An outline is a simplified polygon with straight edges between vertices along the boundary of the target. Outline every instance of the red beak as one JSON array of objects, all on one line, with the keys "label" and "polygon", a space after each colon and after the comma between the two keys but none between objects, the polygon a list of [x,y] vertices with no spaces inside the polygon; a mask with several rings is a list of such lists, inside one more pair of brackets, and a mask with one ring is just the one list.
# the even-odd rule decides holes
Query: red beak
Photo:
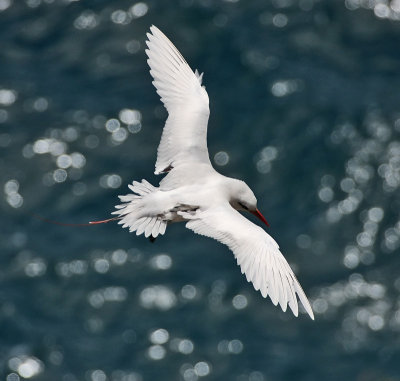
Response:
[{"label": "red beak", "polygon": [[253,212],[253,210],[251,213],[261,220],[263,222],[269,227],[270,226],[268,222],[258,209],[255,209],[257,210]]}]

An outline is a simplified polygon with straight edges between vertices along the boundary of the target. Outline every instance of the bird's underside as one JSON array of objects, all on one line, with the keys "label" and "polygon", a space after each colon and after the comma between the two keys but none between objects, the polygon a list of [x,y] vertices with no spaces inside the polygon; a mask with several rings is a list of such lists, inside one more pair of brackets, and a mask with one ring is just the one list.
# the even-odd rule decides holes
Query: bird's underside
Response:
[{"label": "bird's underside", "polygon": [[154,86],[169,114],[158,149],[155,174],[167,174],[161,181],[159,187],[155,187],[145,180],[138,182],[134,181],[129,187],[132,193],[120,196],[122,203],[113,214],[116,214],[120,224],[138,235],[143,234],[153,241],[160,235],[165,234],[167,225],[173,222],[185,222],[187,227],[196,233],[213,238],[228,246],[232,251],[243,274],[264,297],[269,296],[275,305],[279,304],[284,312],[288,307],[298,316],[298,297],[306,312],[314,319],[312,309],[300,285],[274,239],[261,228],[244,217],[238,210],[251,212],[267,223],[256,207],[257,200],[248,186],[242,181],[225,177],[215,171],[209,159],[206,137],[209,112],[208,95],[202,83],[202,75],[192,71],[180,53],[160,30],[153,26],[147,36],[147,55]]}]

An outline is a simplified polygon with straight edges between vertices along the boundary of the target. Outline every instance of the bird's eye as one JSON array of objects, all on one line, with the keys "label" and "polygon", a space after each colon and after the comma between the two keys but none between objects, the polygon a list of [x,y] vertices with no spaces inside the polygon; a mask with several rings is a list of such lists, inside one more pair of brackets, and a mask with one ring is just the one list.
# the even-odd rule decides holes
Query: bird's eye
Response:
[{"label": "bird's eye", "polygon": [[248,210],[248,209],[244,204],[239,201],[238,202],[238,203],[243,209]]}]

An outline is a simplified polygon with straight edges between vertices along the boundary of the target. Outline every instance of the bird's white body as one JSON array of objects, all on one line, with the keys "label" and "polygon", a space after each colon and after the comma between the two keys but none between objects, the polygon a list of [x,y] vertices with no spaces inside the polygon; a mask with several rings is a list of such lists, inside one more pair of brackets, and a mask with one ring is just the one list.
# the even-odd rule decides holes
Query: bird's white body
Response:
[{"label": "bird's white body", "polygon": [[205,87],[201,86],[202,75],[192,71],[180,53],[159,29],[152,26],[147,40],[150,72],[154,79],[153,83],[169,114],[158,149],[155,174],[166,174],[157,188],[143,180],[139,182],[134,181],[130,187],[132,193],[120,197],[122,203],[113,214],[118,215],[119,223],[138,235],[143,233],[153,239],[164,233],[168,223],[186,221],[186,227],[199,234],[213,238],[227,245],[233,252],[237,261],[246,277],[264,297],[269,296],[275,305],[279,303],[285,312],[288,305],[297,317],[298,311],[297,295],[308,314],[313,318],[313,312],[305,294],[285,259],[279,250],[278,244],[263,229],[246,219],[238,211],[249,211],[267,223],[256,207],[257,201],[252,191],[244,182],[221,175],[212,166],[209,158],[207,146],[207,128],[209,113],[209,100]]}]

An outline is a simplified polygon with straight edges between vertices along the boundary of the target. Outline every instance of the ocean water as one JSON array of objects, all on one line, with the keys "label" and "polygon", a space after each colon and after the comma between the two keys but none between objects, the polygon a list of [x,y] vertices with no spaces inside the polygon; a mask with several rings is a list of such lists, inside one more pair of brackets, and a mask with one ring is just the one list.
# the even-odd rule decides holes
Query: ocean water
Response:
[{"label": "ocean water", "polygon": [[[369,381],[400,380],[400,213],[400,2],[396,0],[267,0],[98,1],[51,0],[0,0],[0,376],[2,380],[74,381],[231,380],[235,381],[346,380]],[[245,180],[257,195],[260,209],[272,225],[268,232],[276,239],[310,299],[316,315],[315,322],[302,312],[298,318],[272,305],[246,282],[228,249],[217,242],[194,234],[180,225],[168,227],[167,234],[153,243],[131,234],[116,224],[73,227],[48,223],[37,217],[72,224],[107,218],[131,181],[144,178],[156,185],[160,178],[153,175],[156,152],[166,114],[151,83],[144,51],[147,30],[154,23],[177,45],[193,69],[204,71],[204,82],[210,98],[209,153],[220,173]]]}]

